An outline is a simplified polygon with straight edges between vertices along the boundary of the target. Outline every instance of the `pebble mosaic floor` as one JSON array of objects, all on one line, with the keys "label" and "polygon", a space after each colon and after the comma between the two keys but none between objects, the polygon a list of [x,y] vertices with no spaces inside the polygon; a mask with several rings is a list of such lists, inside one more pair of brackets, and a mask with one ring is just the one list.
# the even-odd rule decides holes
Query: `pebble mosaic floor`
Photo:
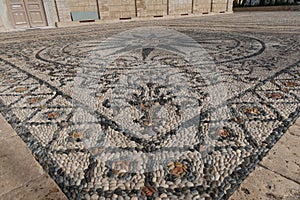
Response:
[{"label": "pebble mosaic floor", "polygon": [[1,35],[0,52],[0,111],[28,146],[37,160],[56,182],[69,199],[227,199],[300,114],[300,36],[296,34],[280,34],[274,33],[212,30],[200,28],[198,17],[172,20],[92,26],[23,32]]}]

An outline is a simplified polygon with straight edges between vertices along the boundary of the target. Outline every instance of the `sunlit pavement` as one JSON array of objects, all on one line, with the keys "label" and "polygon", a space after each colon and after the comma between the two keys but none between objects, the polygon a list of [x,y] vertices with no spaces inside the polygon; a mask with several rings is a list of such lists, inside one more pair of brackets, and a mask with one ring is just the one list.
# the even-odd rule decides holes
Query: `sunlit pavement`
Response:
[{"label": "sunlit pavement", "polygon": [[[0,34],[0,78],[0,112],[28,146],[35,158],[58,185],[69,199],[228,199],[243,181],[295,121],[299,117],[300,105],[300,12],[256,12],[197,17],[186,17],[174,19],[132,22],[42,30],[34,30]],[[293,181],[288,188],[291,195],[272,193],[265,198],[296,198],[299,190],[299,152],[294,153],[295,166],[288,172],[271,171],[279,176]],[[281,158],[259,166],[259,170],[268,170],[279,163]],[[251,194],[252,189],[245,186],[240,196]],[[300,140],[297,128],[291,140]],[[9,191],[0,193],[0,198],[5,198]],[[297,142],[290,145],[297,146]]]}]

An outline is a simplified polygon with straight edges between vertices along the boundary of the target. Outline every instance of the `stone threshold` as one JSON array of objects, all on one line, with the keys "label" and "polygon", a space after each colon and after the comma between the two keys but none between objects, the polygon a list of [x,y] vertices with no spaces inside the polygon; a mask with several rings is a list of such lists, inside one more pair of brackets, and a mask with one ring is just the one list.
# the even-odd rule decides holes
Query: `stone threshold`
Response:
[{"label": "stone threshold", "polygon": [[67,198],[56,184],[42,168],[38,162],[34,158],[31,152],[23,141],[6,121],[0,113],[0,200],[39,200],[43,199],[52,200],[67,200]]},{"label": "stone threshold", "polygon": [[273,147],[270,151],[256,167],[256,169],[251,173],[230,198],[230,200],[293,200],[300,199],[300,150],[299,146],[300,142],[300,117]]}]

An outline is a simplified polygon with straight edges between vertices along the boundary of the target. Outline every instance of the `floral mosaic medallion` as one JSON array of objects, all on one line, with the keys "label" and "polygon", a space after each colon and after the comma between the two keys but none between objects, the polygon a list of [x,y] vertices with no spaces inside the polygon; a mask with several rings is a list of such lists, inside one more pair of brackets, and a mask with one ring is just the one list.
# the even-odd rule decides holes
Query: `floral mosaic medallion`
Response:
[{"label": "floral mosaic medallion", "polygon": [[[1,112],[30,148],[35,157],[70,199],[227,199],[243,180],[299,115],[300,81],[299,44],[299,36],[283,37],[267,37],[263,34],[258,34],[254,37],[243,34],[206,31],[192,26],[183,31],[158,27],[135,28],[124,31],[105,31],[95,27],[87,27],[89,37],[82,37],[82,34],[69,32],[64,36],[55,36],[51,39],[43,40],[22,41],[18,43],[1,44],[0,69],[0,96]],[[190,23],[198,23],[192,19]],[[271,45],[275,41],[277,45]]]},{"label": "floral mosaic medallion", "polygon": [[[217,75],[214,64],[208,62],[212,62],[207,53],[198,43],[188,36],[178,32],[156,27],[135,29],[121,33],[94,46],[94,51],[90,50],[89,56],[85,59],[89,62],[97,63],[101,66],[81,68],[75,79],[75,86],[73,92],[73,98],[84,104],[88,98],[88,107],[91,112],[96,112],[103,115],[104,123],[108,125],[101,132],[101,140],[91,146],[88,140],[86,147],[92,149],[99,146],[106,149],[101,153],[96,155],[107,167],[108,160],[120,158],[119,151],[130,160],[140,164],[130,170],[138,174],[159,170],[164,162],[171,156],[179,158],[190,150],[198,147],[202,141],[209,133],[200,133],[200,113],[210,106],[224,101],[226,97],[226,90],[221,83],[212,87],[201,88],[208,80],[212,84],[220,79]],[[82,122],[79,120],[85,116],[74,115],[75,121]],[[220,121],[223,114],[218,112],[217,116]],[[98,137],[100,132],[95,132],[94,137]],[[216,99],[210,102],[208,98]],[[109,133],[113,137],[106,137]]]}]

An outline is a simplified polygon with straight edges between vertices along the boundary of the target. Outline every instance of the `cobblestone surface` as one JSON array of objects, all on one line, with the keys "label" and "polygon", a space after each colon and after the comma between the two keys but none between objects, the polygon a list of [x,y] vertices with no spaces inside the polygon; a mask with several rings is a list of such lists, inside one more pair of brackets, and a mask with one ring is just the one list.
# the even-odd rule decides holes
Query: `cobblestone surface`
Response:
[{"label": "cobblestone surface", "polygon": [[279,139],[299,116],[300,104],[300,39],[298,34],[300,13],[296,12],[283,12],[279,13],[255,13],[256,21],[250,13],[218,16],[142,22],[109,24],[58,29],[29,31],[1,35],[0,52],[0,111],[28,146],[38,161],[56,182],[70,199],[227,199]]},{"label": "cobblestone surface", "polygon": [[276,144],[267,155],[259,164],[259,165],[240,186],[230,198],[230,200],[243,200],[266,199],[274,199],[291,200],[295,200],[300,198],[300,186],[299,177],[300,169],[299,162],[300,158],[298,144],[299,146],[300,126],[300,117],[296,122],[285,134]]}]

